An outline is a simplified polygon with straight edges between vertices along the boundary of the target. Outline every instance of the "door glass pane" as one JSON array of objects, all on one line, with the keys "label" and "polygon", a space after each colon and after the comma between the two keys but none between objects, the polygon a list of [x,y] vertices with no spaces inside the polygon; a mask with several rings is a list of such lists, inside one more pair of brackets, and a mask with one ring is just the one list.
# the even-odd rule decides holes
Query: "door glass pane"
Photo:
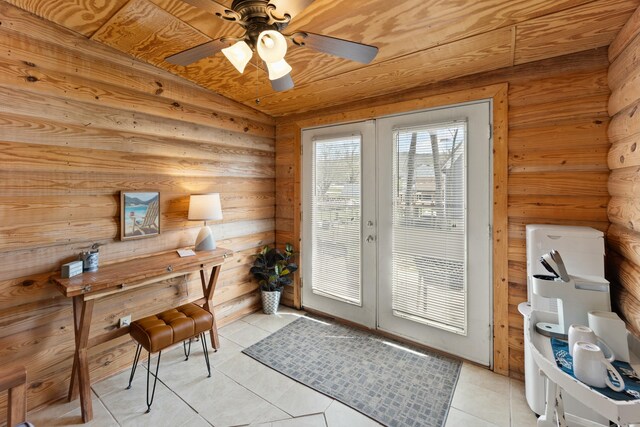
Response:
[{"label": "door glass pane", "polygon": [[465,238],[466,218],[465,176],[466,170],[465,156],[467,124],[463,121],[394,129],[393,205],[392,270],[392,307],[394,315],[461,334],[466,334],[466,259]]},{"label": "door glass pane", "polygon": [[358,305],[362,303],[360,258],[361,258],[361,135],[327,139],[317,139],[313,141],[313,193],[311,210],[312,232],[312,293]]}]

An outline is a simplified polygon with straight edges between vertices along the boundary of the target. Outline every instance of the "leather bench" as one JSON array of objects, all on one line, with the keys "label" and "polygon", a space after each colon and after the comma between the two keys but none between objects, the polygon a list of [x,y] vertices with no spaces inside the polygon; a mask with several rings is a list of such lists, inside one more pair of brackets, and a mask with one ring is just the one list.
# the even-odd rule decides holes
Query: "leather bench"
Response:
[{"label": "leather bench", "polygon": [[[148,353],[147,380],[147,412],[150,412],[154,397],[161,354],[163,350],[177,343],[183,342],[183,347],[186,358],[188,360],[191,348],[191,339],[200,336],[209,378],[211,373],[205,332],[211,331],[213,323],[213,314],[192,302],[173,309],[168,310],[158,314],[137,320],[130,325],[130,335],[138,343],[128,387],[130,389],[143,346]],[[158,352],[155,374],[151,374],[150,364],[151,354]],[[149,375],[154,375],[153,389],[149,398]],[[187,339],[189,344],[187,350]]]}]

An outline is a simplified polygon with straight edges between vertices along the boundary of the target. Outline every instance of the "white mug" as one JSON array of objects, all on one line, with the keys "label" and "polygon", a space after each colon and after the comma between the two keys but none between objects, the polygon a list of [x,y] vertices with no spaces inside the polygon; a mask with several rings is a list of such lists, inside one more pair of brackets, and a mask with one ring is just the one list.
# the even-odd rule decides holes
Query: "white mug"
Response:
[{"label": "white mug", "polygon": [[600,347],[603,352],[610,356],[605,359],[612,363],[615,359],[615,355],[611,349],[604,340],[596,335],[592,329],[583,325],[572,324],[569,328],[568,335],[568,341],[569,353],[572,357],[575,343],[580,341],[594,344]]},{"label": "white mug", "polygon": [[[596,344],[579,341],[575,343],[573,350],[573,367],[576,378],[586,384],[595,387],[602,388],[606,386],[615,391],[622,391],[625,387],[623,379],[616,369],[604,357],[602,350]],[[611,372],[612,376],[619,382],[620,386],[615,386],[609,378],[608,371]]]}]

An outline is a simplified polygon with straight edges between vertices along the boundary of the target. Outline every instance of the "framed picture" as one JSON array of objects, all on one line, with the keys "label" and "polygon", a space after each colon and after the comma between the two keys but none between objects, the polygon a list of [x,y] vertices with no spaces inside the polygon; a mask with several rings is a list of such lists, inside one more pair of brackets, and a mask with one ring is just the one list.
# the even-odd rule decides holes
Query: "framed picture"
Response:
[{"label": "framed picture", "polygon": [[156,191],[121,191],[121,240],[125,240],[149,237],[155,236],[160,234],[160,193]]}]

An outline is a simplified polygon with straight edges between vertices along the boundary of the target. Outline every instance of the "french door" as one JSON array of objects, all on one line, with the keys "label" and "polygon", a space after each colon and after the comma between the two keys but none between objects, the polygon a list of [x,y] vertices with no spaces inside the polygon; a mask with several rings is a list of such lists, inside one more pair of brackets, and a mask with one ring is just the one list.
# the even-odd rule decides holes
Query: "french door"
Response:
[{"label": "french door", "polygon": [[375,172],[375,121],[350,124],[303,131],[303,213],[302,242],[303,305],[371,328],[375,328],[376,310],[376,267],[375,222],[376,215]]},{"label": "french door", "polygon": [[413,340],[485,365],[491,365],[491,238],[490,101],[484,101],[358,123],[303,131],[303,306]]}]

